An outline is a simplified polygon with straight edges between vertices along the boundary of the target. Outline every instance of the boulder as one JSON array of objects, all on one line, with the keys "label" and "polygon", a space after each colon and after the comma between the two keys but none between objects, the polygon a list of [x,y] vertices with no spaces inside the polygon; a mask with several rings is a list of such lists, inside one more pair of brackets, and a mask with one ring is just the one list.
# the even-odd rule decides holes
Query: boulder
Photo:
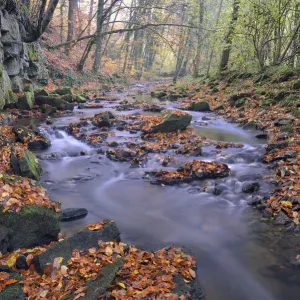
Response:
[{"label": "boulder", "polygon": [[18,141],[22,143],[28,143],[28,146],[29,150],[41,150],[49,148],[51,144],[50,140],[48,138],[41,134],[37,135],[31,130],[24,126],[20,125],[15,125],[13,128],[13,132],[15,133],[17,140]]},{"label": "boulder", "polygon": [[210,107],[208,103],[209,102],[203,101],[201,102],[193,102],[190,104],[190,108],[189,109],[193,111],[205,112],[210,111]]},{"label": "boulder", "polygon": [[12,148],[11,159],[11,167],[14,173],[14,174],[25,177],[28,177],[32,179],[38,180],[40,177],[42,170],[42,168],[37,158],[34,153],[33,153],[27,149],[23,150],[21,155],[20,157],[19,150],[21,150],[17,147]]},{"label": "boulder", "polygon": [[52,92],[59,95],[69,95],[67,94],[73,95],[72,88],[70,87],[61,87],[63,88],[59,88]]},{"label": "boulder", "polygon": [[1,241],[0,248],[3,250],[5,246],[9,252],[20,248],[28,248],[40,245],[49,244],[51,241],[56,240],[58,234],[60,230],[60,222],[61,214],[56,212],[50,208],[33,205],[31,206],[26,206],[22,207],[21,211],[17,213],[15,212],[3,212],[3,208],[1,205],[0,220],[0,225],[9,229],[8,238],[7,240]]},{"label": "boulder", "polygon": [[40,106],[44,105],[46,104],[61,110],[71,110],[71,112],[74,108],[74,104],[69,103],[57,97],[51,96],[36,96],[35,99],[36,104]]},{"label": "boulder", "polygon": [[9,244],[9,237],[11,234],[11,230],[8,228],[2,225],[0,225],[0,252],[4,254],[8,252]]},{"label": "boulder", "polygon": [[179,130],[183,130],[187,128],[190,124],[193,117],[189,114],[179,114],[178,112],[172,111],[168,111],[164,116],[163,122],[153,127],[152,131],[155,132],[171,132]]},{"label": "boulder", "polygon": [[35,92],[35,96],[49,96],[49,94],[45,89],[41,89]]},{"label": "boulder", "polygon": [[58,257],[63,257],[62,265],[71,258],[74,249],[81,250],[87,250],[94,247],[98,248],[98,241],[101,240],[105,242],[110,241],[120,241],[120,234],[119,230],[114,222],[107,221],[101,230],[97,231],[93,231],[86,229],[77,233],[71,237],[57,243],[52,247],[43,253],[35,257],[34,262],[37,271],[42,272],[45,268],[48,263],[53,264],[54,259]]},{"label": "boulder", "polygon": [[34,98],[33,93],[29,92],[25,92],[24,95],[20,96],[17,103],[16,104],[17,108],[24,110],[31,110],[34,104]]},{"label": "boulder", "polygon": [[84,97],[80,95],[76,95],[75,97],[75,101],[79,103],[83,103],[87,102],[87,99]]},{"label": "boulder", "polygon": [[70,103],[74,102],[74,96],[71,94],[68,94],[61,96],[61,99],[65,101]]},{"label": "boulder", "polygon": [[112,123],[112,120],[115,119],[114,115],[109,111],[105,112],[103,112],[95,115],[92,121],[92,124],[96,126],[101,128],[102,127],[111,127]]},{"label": "boulder", "polygon": [[62,210],[62,220],[60,221],[70,221],[81,218],[85,217],[88,213],[87,209],[83,208],[70,208]]}]

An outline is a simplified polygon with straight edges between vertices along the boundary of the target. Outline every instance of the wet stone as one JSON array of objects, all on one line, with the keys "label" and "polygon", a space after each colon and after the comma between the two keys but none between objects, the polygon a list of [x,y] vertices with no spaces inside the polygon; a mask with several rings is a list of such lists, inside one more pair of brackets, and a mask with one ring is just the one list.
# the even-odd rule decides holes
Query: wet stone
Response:
[{"label": "wet stone", "polygon": [[276,225],[285,225],[291,222],[290,218],[284,213],[281,210],[276,217],[274,223]]},{"label": "wet stone", "polygon": [[80,218],[84,218],[88,213],[87,209],[83,208],[70,208],[62,210],[62,217],[61,221],[63,222],[75,220]]},{"label": "wet stone", "polygon": [[254,193],[258,191],[260,186],[258,182],[252,182],[250,183],[245,183],[242,188],[242,192],[245,193]]},{"label": "wet stone", "polygon": [[25,255],[21,255],[17,258],[16,263],[16,267],[17,269],[21,269],[25,270],[29,268],[28,267],[26,260],[26,256]]}]

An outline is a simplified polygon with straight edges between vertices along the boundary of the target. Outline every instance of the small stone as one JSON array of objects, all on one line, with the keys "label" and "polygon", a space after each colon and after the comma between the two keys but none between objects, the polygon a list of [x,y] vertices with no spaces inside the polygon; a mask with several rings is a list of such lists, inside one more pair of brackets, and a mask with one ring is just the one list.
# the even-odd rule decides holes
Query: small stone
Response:
[{"label": "small stone", "polygon": [[21,255],[17,258],[16,263],[16,267],[17,269],[21,269],[25,270],[29,268],[28,267],[26,260],[26,256],[25,255]]},{"label": "small stone", "polygon": [[280,211],[276,217],[275,220],[274,224],[277,225],[285,225],[291,222],[291,220],[286,214],[281,211]]}]

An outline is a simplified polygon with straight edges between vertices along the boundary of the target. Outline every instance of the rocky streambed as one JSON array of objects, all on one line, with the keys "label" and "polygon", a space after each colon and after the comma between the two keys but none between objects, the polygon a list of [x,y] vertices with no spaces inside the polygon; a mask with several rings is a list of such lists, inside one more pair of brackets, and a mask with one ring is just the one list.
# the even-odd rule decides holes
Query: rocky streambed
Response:
[{"label": "rocky streambed", "polygon": [[[38,250],[32,262],[39,270],[45,269],[47,261],[61,269],[58,275],[64,277],[65,264],[70,272],[77,270],[81,261],[89,265],[95,262],[94,271],[101,267],[105,275],[92,282],[87,290],[74,290],[73,298],[81,294],[88,299],[95,299],[106,291],[103,299],[122,299],[133,292],[130,287],[133,281],[145,293],[144,297],[166,287],[166,299],[203,299],[203,287],[207,299],[298,299],[300,276],[295,259],[299,251],[298,233],[290,232],[282,225],[275,226],[269,216],[252,207],[268,198],[272,189],[272,170],[263,161],[266,140],[255,138],[261,131],[248,131],[225,121],[202,106],[196,111],[185,112],[174,102],[158,100],[149,96],[152,85],[143,85],[94,99],[75,108],[74,113],[57,119],[52,125],[37,122],[42,130],[43,142],[50,140],[51,148],[37,147],[34,150],[44,170],[40,182],[53,200],[62,201],[63,219],[62,228],[66,239],[48,249]],[[158,270],[167,264],[175,268],[175,276],[169,277],[169,273],[151,277],[152,284],[137,282],[151,270]],[[195,254],[198,266],[197,273],[201,288],[196,280],[196,265],[189,251]],[[104,290],[99,294],[91,294],[96,285]],[[279,216],[274,223],[285,224],[284,218]],[[23,259],[30,261],[30,252],[24,252]],[[50,286],[49,298],[58,286]],[[89,251],[72,254],[69,249]],[[116,220],[117,226],[112,221],[98,222],[103,219]],[[136,277],[129,280],[128,271]],[[181,251],[176,245],[187,247]],[[32,278],[40,284],[40,277]],[[136,249],[128,243],[147,251]],[[103,259],[95,261],[100,254]],[[119,236],[125,244],[119,243]],[[73,262],[68,261],[72,255]]]}]

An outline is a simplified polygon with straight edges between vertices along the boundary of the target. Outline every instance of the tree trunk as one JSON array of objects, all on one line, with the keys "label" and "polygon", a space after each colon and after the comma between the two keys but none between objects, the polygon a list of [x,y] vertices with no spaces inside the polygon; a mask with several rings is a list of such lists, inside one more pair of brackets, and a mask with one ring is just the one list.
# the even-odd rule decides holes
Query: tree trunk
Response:
[{"label": "tree trunk", "polygon": [[194,65],[193,75],[196,79],[199,75],[199,73],[201,54],[202,40],[203,40],[202,36],[203,28],[204,10],[205,9],[204,4],[204,0],[199,0],[199,26],[197,34],[197,43],[196,58],[195,56],[193,67]]},{"label": "tree trunk", "polygon": [[225,44],[226,42],[225,48],[222,53],[221,61],[220,66],[220,70],[221,72],[227,69],[232,45],[233,35],[235,28],[235,24],[238,18],[238,12],[239,8],[240,0],[234,0],[233,5],[233,9],[231,21],[230,23],[228,32],[225,38]]},{"label": "tree trunk", "polygon": [[97,21],[97,27],[96,42],[96,46],[95,57],[93,67],[93,73],[98,73],[98,70],[99,72],[101,66],[102,52],[103,36],[102,38],[103,24],[103,20],[104,4],[104,0],[98,0],[98,4]]},{"label": "tree trunk", "polygon": [[90,0],[89,16],[89,23],[87,33],[89,36],[91,33],[91,29],[92,23],[91,21],[93,17],[93,12],[94,0]]},{"label": "tree trunk", "polygon": [[[69,0],[68,18],[68,25],[67,42],[73,40],[74,32],[74,14],[77,4],[77,0]],[[70,50],[70,45],[66,45],[65,50],[68,55]]]}]

